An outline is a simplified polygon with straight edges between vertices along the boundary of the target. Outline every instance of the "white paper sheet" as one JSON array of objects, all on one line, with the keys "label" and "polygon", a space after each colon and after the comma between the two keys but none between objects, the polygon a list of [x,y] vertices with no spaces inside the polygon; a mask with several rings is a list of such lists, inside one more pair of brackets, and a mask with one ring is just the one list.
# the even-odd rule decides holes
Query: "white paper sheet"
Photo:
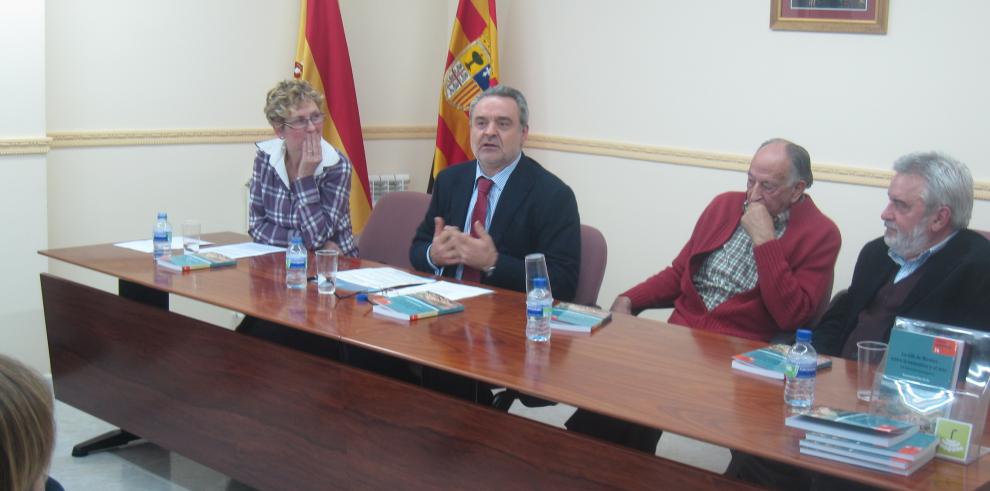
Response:
[{"label": "white paper sheet", "polygon": [[378,268],[363,268],[343,271],[339,271],[336,275],[336,279],[359,286],[367,290],[378,290],[400,286],[416,285],[436,282],[432,278],[416,276],[394,268],[386,267]]},{"label": "white paper sheet", "polygon": [[232,244],[214,247],[207,249],[201,249],[204,251],[216,252],[235,259],[257,256],[286,251],[286,249],[281,247],[251,242],[243,242],[245,243]]},{"label": "white paper sheet", "polygon": [[[153,253],[153,242],[150,238],[146,240],[140,240],[115,243],[114,246],[125,248],[145,253]],[[183,236],[172,236],[171,249],[183,249]],[[207,241],[199,240],[200,245],[208,245],[213,243]]]},{"label": "white paper sheet", "polygon": [[493,293],[493,290],[472,286],[442,281],[436,281],[436,282],[404,288],[391,291],[388,296],[404,295],[424,291],[428,291],[438,294],[455,301],[477,296]]}]

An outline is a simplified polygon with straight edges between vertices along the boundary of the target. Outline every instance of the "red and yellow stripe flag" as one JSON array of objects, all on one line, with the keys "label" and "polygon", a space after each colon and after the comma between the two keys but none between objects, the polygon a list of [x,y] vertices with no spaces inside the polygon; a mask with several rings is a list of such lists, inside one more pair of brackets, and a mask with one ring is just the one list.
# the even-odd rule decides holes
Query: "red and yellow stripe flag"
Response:
[{"label": "red and yellow stripe flag", "polygon": [[362,132],[349,56],[338,0],[301,0],[301,12],[298,36],[294,76],[305,80],[325,95],[326,107],[322,108],[327,116],[322,135],[330,144],[345,154],[353,166],[350,196],[350,209],[353,232],[358,235],[363,229],[371,211],[370,190]]},{"label": "red and yellow stripe flag", "polygon": [[470,144],[470,128],[468,112],[471,102],[485,89],[498,84],[497,24],[495,0],[460,0],[452,31],[450,44],[441,87],[436,144],[430,179],[430,190],[437,174],[447,166],[474,159]]}]

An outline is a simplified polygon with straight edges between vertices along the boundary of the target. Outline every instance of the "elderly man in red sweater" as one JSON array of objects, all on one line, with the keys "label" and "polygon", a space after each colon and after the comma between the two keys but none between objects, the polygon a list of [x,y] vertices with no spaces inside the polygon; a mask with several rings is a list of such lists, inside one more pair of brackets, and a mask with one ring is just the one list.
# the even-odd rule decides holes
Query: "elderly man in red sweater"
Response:
[{"label": "elderly man in red sweater", "polygon": [[[746,192],[729,192],[717,196],[702,213],[689,240],[670,266],[617,297],[610,309],[615,313],[638,313],[646,308],[673,306],[672,323],[729,335],[764,341],[768,341],[776,334],[806,325],[818,311],[830,289],[834,267],[841,242],[840,234],[835,224],[818,209],[805,191],[813,182],[809,153],[800,146],[783,139],[771,139],[760,146],[750,163]],[[579,410],[566,423],[567,428],[648,452],[654,453],[662,431]]]},{"label": "elderly man in red sweater", "polygon": [[729,192],[717,196],[702,213],[689,240],[670,266],[617,297],[611,308],[612,312],[635,313],[647,308],[674,305],[671,323],[767,342],[777,333],[802,327],[813,318],[828,294],[841,239],[836,225],[818,209],[805,191],[813,182],[809,154],[800,146],[782,139],[772,139],[762,144],[750,162],[746,192]]}]

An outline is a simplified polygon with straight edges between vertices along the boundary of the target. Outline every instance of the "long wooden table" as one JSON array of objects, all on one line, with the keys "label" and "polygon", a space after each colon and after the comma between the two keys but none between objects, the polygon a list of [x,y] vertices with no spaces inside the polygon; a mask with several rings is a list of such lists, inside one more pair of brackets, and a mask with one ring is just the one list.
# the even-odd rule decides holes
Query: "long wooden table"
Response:
[{"label": "long wooden table", "polygon": [[[499,487],[736,488],[744,485],[701,470],[576,435],[268,343],[45,274],[42,285],[57,398],[258,488],[400,487]],[[591,335],[555,334],[549,346],[524,342],[524,295],[506,291],[465,300],[466,312],[408,323],[374,315],[368,304],[318,295],[313,287],[297,292],[284,287],[284,256],[277,254],[240,260],[236,268],[176,274],[155,269],[148,255],[106,245],[43,251],[44,255],[161,291],[185,296],[449,372],[780,461],[888,489],[976,489],[990,483],[990,460],[986,457],[968,466],[938,460],[906,478],[798,455],[799,432],[785,427],[780,383],[729,369],[731,355],[758,347],[758,343],[622,315]],[[855,365],[838,360],[819,377],[815,403],[860,409],[855,396]],[[205,238],[218,243],[245,241],[243,234],[212,234]],[[359,267],[361,261],[343,259],[341,269]]]}]

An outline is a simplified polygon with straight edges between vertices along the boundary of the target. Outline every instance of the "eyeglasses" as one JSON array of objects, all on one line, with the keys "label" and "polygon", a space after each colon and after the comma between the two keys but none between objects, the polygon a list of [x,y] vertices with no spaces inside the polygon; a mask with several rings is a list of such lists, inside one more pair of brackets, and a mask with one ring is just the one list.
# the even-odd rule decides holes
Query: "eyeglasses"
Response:
[{"label": "eyeglasses", "polygon": [[323,113],[318,113],[308,117],[303,117],[290,121],[286,121],[282,123],[283,126],[292,129],[305,129],[309,123],[311,123],[316,126],[324,122],[325,116]]}]

